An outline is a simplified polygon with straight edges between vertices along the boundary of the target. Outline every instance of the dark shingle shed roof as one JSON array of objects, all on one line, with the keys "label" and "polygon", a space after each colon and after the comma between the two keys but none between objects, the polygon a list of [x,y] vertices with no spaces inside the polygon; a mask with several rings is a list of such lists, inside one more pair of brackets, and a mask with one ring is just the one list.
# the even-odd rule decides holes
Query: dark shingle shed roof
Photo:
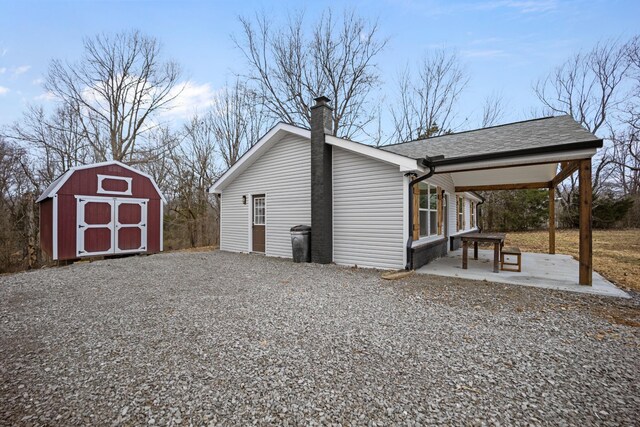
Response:
[{"label": "dark shingle shed roof", "polygon": [[549,117],[513,123],[480,129],[379,147],[383,150],[416,159],[420,159],[426,156],[433,157],[441,155],[445,157],[444,162],[450,159],[482,156],[487,158],[493,155],[515,152],[549,152],[570,149],[601,147],[603,141],[584,128],[569,115]]}]

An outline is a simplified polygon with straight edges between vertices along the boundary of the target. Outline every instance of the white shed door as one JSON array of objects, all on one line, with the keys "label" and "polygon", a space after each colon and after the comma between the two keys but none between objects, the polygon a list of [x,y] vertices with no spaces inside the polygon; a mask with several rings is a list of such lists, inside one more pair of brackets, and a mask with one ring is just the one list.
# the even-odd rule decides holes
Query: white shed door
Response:
[{"label": "white shed door", "polygon": [[105,197],[85,196],[76,196],[77,202],[77,229],[76,252],[78,257],[105,255],[114,254],[142,252],[146,251],[147,241],[147,209],[148,199],[125,199]]},{"label": "white shed door", "polygon": [[147,241],[147,200],[135,199],[115,199],[115,203],[114,208],[116,220],[114,236],[115,236],[115,253],[127,253],[142,252],[146,251]]}]

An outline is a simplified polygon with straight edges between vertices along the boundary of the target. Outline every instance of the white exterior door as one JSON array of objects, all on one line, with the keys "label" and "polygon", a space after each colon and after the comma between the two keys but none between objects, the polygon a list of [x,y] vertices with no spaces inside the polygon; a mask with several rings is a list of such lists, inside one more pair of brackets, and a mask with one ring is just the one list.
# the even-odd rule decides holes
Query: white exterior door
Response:
[{"label": "white exterior door", "polygon": [[144,252],[147,245],[147,199],[126,199],[107,197],[85,196],[76,196],[77,202],[77,226],[76,255],[80,257],[127,253]]},{"label": "white exterior door", "polygon": [[114,234],[115,238],[115,254],[126,253],[142,252],[146,251],[147,241],[147,199],[114,199],[115,203],[114,208],[116,221]]}]

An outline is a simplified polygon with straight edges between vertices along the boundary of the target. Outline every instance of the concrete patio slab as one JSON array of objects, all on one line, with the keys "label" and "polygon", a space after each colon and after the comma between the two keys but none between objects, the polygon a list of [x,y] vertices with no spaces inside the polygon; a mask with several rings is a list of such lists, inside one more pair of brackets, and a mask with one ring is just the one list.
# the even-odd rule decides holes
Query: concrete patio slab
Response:
[{"label": "concrete patio slab", "polygon": [[582,286],[578,284],[579,262],[568,255],[554,255],[522,252],[522,272],[501,271],[497,273],[492,272],[493,250],[479,250],[478,260],[473,260],[473,250],[469,250],[469,262],[468,269],[462,269],[462,249],[450,253],[449,256],[437,259],[415,271],[421,274],[428,274],[469,279],[553,289],[574,292],[625,298],[630,298],[630,296],[594,271],[593,276],[592,286]]}]

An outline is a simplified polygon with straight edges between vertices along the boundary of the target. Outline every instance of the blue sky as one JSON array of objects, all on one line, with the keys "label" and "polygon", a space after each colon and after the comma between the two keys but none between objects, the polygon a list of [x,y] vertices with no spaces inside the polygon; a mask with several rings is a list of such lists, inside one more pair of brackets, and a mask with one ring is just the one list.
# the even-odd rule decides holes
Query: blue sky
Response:
[{"label": "blue sky", "polygon": [[337,1],[316,1],[307,3],[299,1],[161,1],[139,0],[97,1],[0,1],[0,127],[18,119],[29,104],[50,105],[40,83],[52,58],[64,58],[72,61],[80,57],[83,37],[135,28],[158,38],[163,44],[166,55],[180,63],[190,84],[172,118],[177,121],[206,106],[212,94],[230,80],[234,71],[242,71],[243,61],[230,36],[240,34],[238,15],[247,16],[264,9],[276,22],[285,20],[286,13],[303,10],[309,23],[329,5],[340,11],[344,6],[355,9],[361,16],[379,20],[381,37],[389,37],[388,46],[377,62],[384,82],[379,95],[386,95],[385,103],[393,101],[397,72],[409,63],[415,63],[426,50],[441,47],[457,50],[472,79],[459,105],[459,129],[477,127],[484,97],[493,92],[501,93],[509,107],[501,122],[508,122],[530,117],[532,109],[539,106],[531,90],[532,83],[575,52],[591,47],[601,39],[626,38],[639,31],[640,1],[481,0],[477,1],[365,0],[341,3]]}]

